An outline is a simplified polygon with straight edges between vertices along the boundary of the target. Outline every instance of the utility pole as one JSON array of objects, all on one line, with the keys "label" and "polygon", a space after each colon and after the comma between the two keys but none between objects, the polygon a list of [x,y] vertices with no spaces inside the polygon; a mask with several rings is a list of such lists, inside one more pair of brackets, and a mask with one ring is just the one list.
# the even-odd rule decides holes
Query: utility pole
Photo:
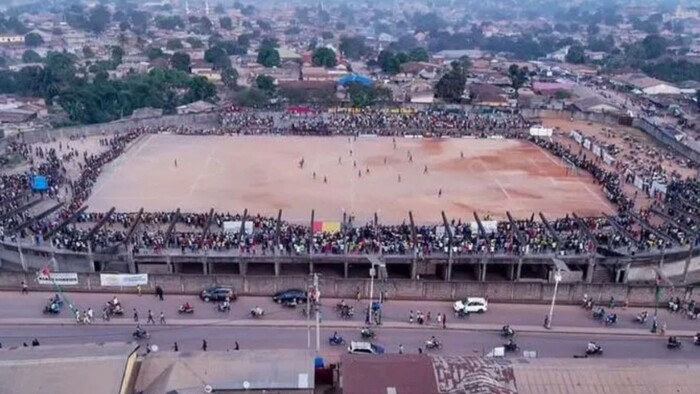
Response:
[{"label": "utility pole", "polygon": [[320,303],[319,305],[320,298],[319,283],[318,274],[314,272],[314,279],[313,277],[314,285],[314,305],[315,309],[316,329],[316,351],[319,352],[320,350]]},{"label": "utility pole", "polygon": [[318,274],[314,272],[312,282],[309,286],[307,294],[306,310],[307,324],[307,348],[311,349],[311,308],[313,303],[315,315],[316,337],[316,352],[320,351],[320,307],[319,303],[320,299],[319,282]]}]

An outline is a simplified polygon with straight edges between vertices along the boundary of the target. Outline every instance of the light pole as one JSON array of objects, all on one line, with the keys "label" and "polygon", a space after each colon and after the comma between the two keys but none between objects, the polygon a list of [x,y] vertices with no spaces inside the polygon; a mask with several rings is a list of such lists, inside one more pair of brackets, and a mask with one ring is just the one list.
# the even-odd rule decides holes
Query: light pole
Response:
[{"label": "light pole", "polygon": [[558,289],[559,282],[562,280],[562,277],[560,269],[557,269],[557,270],[554,274],[555,285],[549,312],[547,320],[545,327],[547,329],[551,328],[551,324],[554,308],[555,303]]},{"label": "light pole", "polygon": [[367,319],[368,325],[372,325],[372,321],[373,321],[372,317],[373,309],[372,311],[373,303],[373,286],[374,278],[376,274],[376,269],[374,264],[372,261],[371,265],[372,264],[369,272],[370,276],[370,284],[369,305],[367,315]]}]

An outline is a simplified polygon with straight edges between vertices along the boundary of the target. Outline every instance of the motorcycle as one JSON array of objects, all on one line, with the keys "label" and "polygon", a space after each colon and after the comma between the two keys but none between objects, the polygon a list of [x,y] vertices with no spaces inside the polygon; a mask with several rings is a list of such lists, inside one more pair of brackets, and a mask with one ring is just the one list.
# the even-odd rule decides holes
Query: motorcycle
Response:
[{"label": "motorcycle", "polygon": [[603,308],[599,308],[593,312],[593,318],[597,320],[602,320],[605,315],[605,311]]},{"label": "motorcycle", "polygon": [[693,342],[695,346],[700,346],[700,336],[696,335],[695,337],[694,335]]},{"label": "motorcycle", "polygon": [[668,303],[668,310],[671,312],[677,312],[680,308],[681,306],[679,301],[670,300]]},{"label": "motorcycle", "polygon": [[367,327],[363,327],[360,332],[363,339],[364,338],[373,338],[377,335],[376,334],[371,328]]},{"label": "motorcycle", "polygon": [[590,348],[590,347],[586,349],[586,355],[601,355],[603,354],[603,350],[601,346],[597,345],[596,345],[592,348]]},{"label": "motorcycle", "polygon": [[194,312],[194,308],[192,306],[182,304],[184,305],[180,305],[178,309],[178,313],[183,313],[190,314]]},{"label": "motorcycle", "polygon": [[262,317],[264,315],[264,311],[263,309],[259,307],[254,307],[256,308],[251,309],[250,313],[251,317],[256,318]]},{"label": "motorcycle", "polygon": [[328,338],[329,344],[329,345],[334,346],[343,345],[345,344],[345,340],[340,336],[332,336]]},{"label": "motorcycle", "polygon": [[442,349],[442,344],[436,339],[427,339],[425,343],[425,348],[429,350],[436,350]]},{"label": "motorcycle", "polygon": [[354,317],[354,308],[352,307],[346,307],[340,310],[340,315],[341,317],[346,319],[350,319]]},{"label": "motorcycle", "polygon": [[506,325],[502,327],[501,331],[501,335],[504,337],[512,337],[515,335],[515,331],[508,325]]},{"label": "motorcycle", "polygon": [[649,312],[645,311],[636,316],[635,318],[635,322],[642,324],[644,324],[646,321],[648,317],[648,313]]},{"label": "motorcycle", "polygon": [[667,348],[670,349],[679,349],[682,347],[682,343],[680,341],[676,340],[675,341],[671,341],[667,342]]},{"label": "motorcycle", "polygon": [[106,306],[107,310],[110,315],[123,315],[123,309],[120,303],[115,304],[110,301],[106,303]]},{"label": "motorcycle", "polygon": [[150,337],[150,333],[143,329],[136,329],[132,334],[133,338],[136,340],[149,339]]},{"label": "motorcycle", "polygon": [[509,341],[509,342],[504,344],[503,346],[505,351],[509,352],[513,352],[518,350],[519,349],[518,345],[514,342],[513,341]]},{"label": "motorcycle", "polygon": [[605,326],[608,326],[616,324],[617,320],[617,315],[612,313],[607,316],[606,317],[604,322]]},{"label": "motorcycle", "polygon": [[45,306],[43,312],[43,313],[48,314],[59,314],[61,310],[61,304],[60,304],[56,302],[51,302]]},{"label": "motorcycle", "polygon": [[230,311],[230,303],[229,303],[224,302],[217,305],[217,310],[220,312],[226,312]]}]

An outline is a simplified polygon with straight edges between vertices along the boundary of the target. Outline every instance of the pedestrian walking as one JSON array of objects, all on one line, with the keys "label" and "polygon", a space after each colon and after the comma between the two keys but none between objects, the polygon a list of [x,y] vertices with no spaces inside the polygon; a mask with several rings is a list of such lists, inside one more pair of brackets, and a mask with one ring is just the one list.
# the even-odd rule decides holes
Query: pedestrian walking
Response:
[{"label": "pedestrian walking", "polygon": [[141,285],[137,285],[136,288],[138,297],[139,296],[143,295],[142,294],[142,290]]},{"label": "pedestrian walking", "polygon": [[316,180],[316,174],[315,170],[312,174],[313,181],[314,180]]},{"label": "pedestrian walking", "polygon": [[399,344],[399,348],[398,352],[399,354],[403,354],[404,350],[404,348],[402,344]]},{"label": "pedestrian walking", "polygon": [[28,294],[28,287],[25,281],[21,281],[21,294]]},{"label": "pedestrian walking", "polygon": [[414,317],[413,312],[413,310],[410,310],[409,317],[409,323],[412,324],[413,322]]},{"label": "pedestrian walking", "polygon": [[440,188],[438,192],[438,197],[441,198],[442,194],[442,189]]},{"label": "pedestrian walking", "polygon": [[356,300],[359,302],[361,299],[361,292],[359,286],[356,291]]},{"label": "pedestrian walking", "polygon": [[611,296],[609,302],[609,309],[614,309],[615,305],[615,300],[613,296]]},{"label": "pedestrian walking", "polygon": [[31,344],[32,347],[40,346],[40,344],[37,338],[34,338]]},{"label": "pedestrian walking", "polygon": [[162,310],[160,313],[160,324],[166,324],[166,321],[164,316],[164,312]]},{"label": "pedestrian walking", "polygon": [[423,351],[422,347],[419,347],[418,349],[418,353],[421,354],[423,353]]},{"label": "pedestrian walking", "polygon": [[423,174],[427,174],[428,172],[428,166],[426,165],[425,164]]},{"label": "pedestrian walking", "polygon": [[156,295],[158,296],[160,301],[163,301],[164,299],[164,292],[161,286],[156,286],[155,292],[156,290]]},{"label": "pedestrian walking", "polygon": [[443,315],[442,321],[442,325],[443,329],[446,329],[446,315],[447,314]]},{"label": "pedestrian walking", "polygon": [[178,352],[179,350],[179,348],[177,342],[174,342],[173,349],[174,352]]},{"label": "pedestrian walking", "polygon": [[431,319],[431,313],[429,310],[426,315],[426,322],[429,323],[430,323]]},{"label": "pedestrian walking", "polygon": [[327,181],[327,177],[325,176],[324,175],[323,182],[325,184],[329,183]]},{"label": "pedestrian walking", "polygon": [[178,166],[177,159],[175,159],[174,162],[174,167],[177,168]]},{"label": "pedestrian walking", "polygon": [[660,335],[663,336],[665,335],[667,328],[667,323],[665,322],[663,322],[660,329]]},{"label": "pedestrian walking", "polygon": [[148,311],[147,324],[155,324],[152,311],[149,309]]},{"label": "pedestrian walking", "polygon": [[436,318],[436,322],[437,320],[438,325],[442,324],[442,314],[440,313],[439,312]]},{"label": "pedestrian walking", "polygon": [[235,343],[235,347],[233,348],[237,351],[240,350],[239,344],[236,340]]},{"label": "pedestrian walking", "polygon": [[138,313],[136,309],[137,308],[133,308],[133,316],[134,322],[138,322],[139,318],[138,317]]},{"label": "pedestrian walking", "polygon": [[202,344],[202,351],[207,351],[207,343],[206,339],[203,339]]}]

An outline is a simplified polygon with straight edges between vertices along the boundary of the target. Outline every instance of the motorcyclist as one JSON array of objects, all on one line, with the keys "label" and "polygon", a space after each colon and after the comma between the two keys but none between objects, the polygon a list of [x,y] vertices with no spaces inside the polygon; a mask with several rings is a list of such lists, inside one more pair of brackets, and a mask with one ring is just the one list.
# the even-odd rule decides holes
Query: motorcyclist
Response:
[{"label": "motorcyclist", "polygon": [[339,333],[338,335],[337,331],[334,331],[332,338],[333,341],[335,342],[339,342],[340,338]]},{"label": "motorcyclist", "polygon": [[111,303],[114,308],[118,308],[116,307],[121,306],[119,301],[115,295],[112,300]]},{"label": "motorcyclist", "polygon": [[230,303],[227,297],[222,303],[221,305],[221,309],[224,310],[228,310],[230,307]]},{"label": "motorcyclist", "polygon": [[700,345],[700,332],[699,332],[695,334],[694,338],[694,342],[696,345]]},{"label": "motorcyclist", "polygon": [[637,316],[637,320],[643,323],[644,322],[645,322],[648,317],[648,312],[646,311],[644,311]]},{"label": "motorcyclist", "polygon": [[263,314],[263,309],[256,305],[252,310],[254,315],[255,315],[259,316]]},{"label": "motorcyclist", "polygon": [[514,330],[509,326],[511,325],[504,325],[502,328],[503,334],[507,336],[511,336],[514,335]]},{"label": "motorcyclist", "polygon": [[599,346],[593,341],[589,341],[588,345],[587,346],[587,351],[590,353],[595,353],[599,348]]},{"label": "motorcyclist", "polygon": [[513,339],[511,337],[505,345],[505,348],[508,349],[515,349],[516,345]]},{"label": "motorcyclist", "polygon": [[674,347],[679,345],[679,342],[676,336],[670,336],[668,339],[668,345],[670,346],[674,346]]},{"label": "motorcyclist", "polygon": [[190,302],[184,302],[186,303],[182,305],[183,310],[191,310],[192,308],[192,306],[188,303]]},{"label": "motorcyclist", "polygon": [[428,341],[428,344],[435,347],[439,346],[439,343],[435,336],[431,336]]}]

